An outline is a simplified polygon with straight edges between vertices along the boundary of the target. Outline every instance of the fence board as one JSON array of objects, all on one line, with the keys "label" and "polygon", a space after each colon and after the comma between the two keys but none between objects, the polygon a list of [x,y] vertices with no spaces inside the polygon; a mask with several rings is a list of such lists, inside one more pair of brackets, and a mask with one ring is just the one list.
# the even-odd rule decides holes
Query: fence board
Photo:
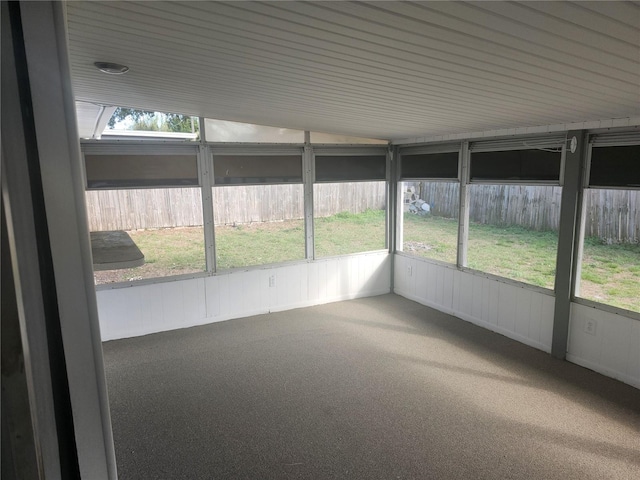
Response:
[{"label": "fence board", "polygon": [[[171,188],[161,189],[86,191],[86,200],[90,231],[127,229],[128,230],[182,226],[199,226],[203,224],[201,193],[199,188]],[[212,197],[216,225],[279,221],[304,218],[303,186],[298,184],[288,185],[213,187]],[[315,184],[315,216],[328,216],[341,212],[361,213],[367,209],[384,209],[386,191],[384,182],[350,182],[335,184]]]},{"label": "fence board", "polygon": [[[479,223],[497,225],[517,225],[536,230],[552,230],[557,231],[560,219],[561,187],[505,185],[470,185],[470,220]],[[585,235],[597,237],[608,243],[640,243],[640,190],[614,190],[590,189],[585,191]],[[432,214],[457,219],[459,188],[456,183],[412,182],[404,186],[414,186],[420,197],[432,206]]]},{"label": "fence board", "polygon": [[[201,193],[199,188],[86,191],[86,199],[89,222],[91,231],[122,229],[126,230],[180,226],[198,226],[203,224]],[[470,194],[470,219],[475,222],[498,225],[517,225],[538,230],[558,230],[561,196],[561,187],[520,186],[516,185],[472,185]],[[212,190],[216,225],[224,224],[279,221],[304,218],[302,185],[282,185],[217,187]],[[640,191],[594,189],[585,191],[585,235],[598,237],[607,243],[640,242]],[[369,209],[380,209],[385,207],[385,182],[354,182],[314,185],[314,210],[316,216],[328,216],[344,211],[359,213]],[[413,185],[419,197],[431,205],[431,214],[451,218],[458,218],[459,188],[457,183],[409,182],[404,186]]]}]

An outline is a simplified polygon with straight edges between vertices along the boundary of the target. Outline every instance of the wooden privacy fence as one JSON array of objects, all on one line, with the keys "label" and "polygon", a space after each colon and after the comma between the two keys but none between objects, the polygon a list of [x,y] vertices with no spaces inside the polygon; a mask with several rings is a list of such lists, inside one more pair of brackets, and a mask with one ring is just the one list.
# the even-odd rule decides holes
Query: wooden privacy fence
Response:
[{"label": "wooden privacy fence", "polygon": [[[470,185],[470,221],[495,225],[517,225],[536,230],[558,230],[562,187],[505,185]],[[591,189],[585,191],[585,235],[597,237],[608,243],[640,243],[640,191]],[[404,186],[414,186],[417,195],[431,205],[431,214],[451,218],[457,218],[459,206],[459,185],[455,183],[413,182]]]},{"label": "wooden privacy fence", "polygon": [[130,230],[179,226],[195,226],[203,224],[201,193],[200,188],[169,188],[165,189],[115,190],[98,190],[86,192],[86,200],[89,229],[93,231],[118,230]]},{"label": "wooden privacy fence", "polygon": [[640,190],[612,190],[590,189],[585,192],[586,213],[585,218],[585,235],[597,237],[609,243],[640,243]]},{"label": "wooden privacy fence", "polygon": [[[92,231],[122,229],[126,230],[203,225],[201,193],[200,188],[169,188],[159,189],[86,191],[89,226]],[[558,230],[562,187],[502,185],[471,185],[470,190],[470,219],[475,222],[498,225],[517,225],[538,230]],[[304,218],[302,185],[282,185],[217,187],[213,189],[213,201],[216,224],[225,224],[278,221]],[[600,238],[608,243],[640,243],[640,191],[610,190],[593,189],[585,191],[585,235]],[[382,209],[385,205],[385,182],[365,182],[361,183],[315,184],[314,198],[315,216],[324,217],[345,211],[359,213],[369,209]],[[438,216],[458,218],[459,186],[455,183],[415,182],[406,185],[413,185],[417,195],[431,205],[431,214]]]},{"label": "wooden privacy fence", "polygon": [[[201,191],[198,187],[157,189],[86,191],[86,199],[90,231],[115,230],[128,230],[203,225]],[[268,222],[304,218],[303,191],[302,184],[288,185],[235,186],[212,188],[215,224],[241,224],[255,222]],[[315,215],[322,217],[342,212],[360,213],[368,209],[384,209],[386,203],[384,182],[349,182],[332,184],[318,184],[314,186]]]},{"label": "wooden privacy fence", "polygon": [[559,223],[562,187],[544,187],[493,185],[471,185],[470,190],[470,220],[478,223],[498,225],[517,225],[536,230],[558,230]]}]

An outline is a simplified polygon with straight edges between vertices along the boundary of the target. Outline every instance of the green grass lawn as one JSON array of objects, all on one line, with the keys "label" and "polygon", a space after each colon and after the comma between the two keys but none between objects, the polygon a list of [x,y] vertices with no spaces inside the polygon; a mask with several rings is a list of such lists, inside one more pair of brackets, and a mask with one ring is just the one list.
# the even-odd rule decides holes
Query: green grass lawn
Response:
[{"label": "green grass lawn", "polygon": [[203,227],[180,227],[176,228],[137,230],[128,232],[131,237],[145,256],[145,264],[135,268],[93,272],[97,284],[128,281],[200,272],[205,271],[204,236]]},{"label": "green grass lawn", "polygon": [[281,222],[256,223],[234,226],[216,226],[215,230],[216,240],[216,261],[218,270],[240,267],[305,259],[305,236],[303,220],[292,220]]},{"label": "green grass lawn", "polygon": [[[517,227],[499,227],[471,223],[469,237],[468,264],[472,268],[547,288],[553,288],[555,269],[557,235],[552,232],[536,232]],[[304,258],[304,227],[302,219],[291,221],[216,227],[216,249],[218,270],[237,267],[275,263]],[[640,244],[606,245],[593,237],[585,241],[582,269],[581,297],[640,312]],[[136,268],[95,273],[97,283],[117,282],[205,271],[204,236],[202,227],[182,228],[133,231],[129,234],[145,255],[145,265]],[[316,258],[381,249],[385,248],[385,211],[368,211],[361,214],[343,213],[315,220]],[[456,261],[457,221],[438,217],[428,217],[404,214],[404,250],[408,253],[453,263]]]},{"label": "green grass lawn", "polygon": [[[469,229],[469,236],[467,256],[468,267],[516,280],[552,289],[554,282],[557,241],[557,234],[550,232],[539,232],[527,230],[520,227],[509,227],[503,228],[487,225],[471,223]],[[456,264],[457,233],[458,225],[457,220],[438,217],[427,217],[410,214],[404,214],[404,251]],[[419,243],[421,248],[414,247]]]},{"label": "green grass lawn", "polygon": [[[468,267],[527,283],[553,289],[554,282],[557,242],[557,234],[553,232],[537,232],[515,226],[503,227],[471,223],[469,228]],[[640,244],[606,245],[596,238],[587,238],[584,245],[582,268],[581,297],[640,312]],[[452,263],[456,262],[457,220],[404,214],[404,250],[409,253]]]},{"label": "green grass lawn", "polygon": [[640,312],[640,244],[629,244],[607,245],[598,239],[592,237],[586,239],[583,248],[582,277],[580,296],[586,298],[600,302]]},{"label": "green grass lawn", "polygon": [[344,212],[328,217],[316,218],[314,223],[315,249],[316,258],[385,249],[385,210],[368,210],[360,214],[355,214]]}]

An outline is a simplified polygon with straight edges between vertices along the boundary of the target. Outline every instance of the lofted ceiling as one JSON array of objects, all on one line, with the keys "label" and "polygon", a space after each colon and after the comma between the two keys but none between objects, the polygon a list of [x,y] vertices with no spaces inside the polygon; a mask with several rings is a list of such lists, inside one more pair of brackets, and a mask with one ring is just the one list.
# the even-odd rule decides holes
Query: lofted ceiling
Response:
[{"label": "lofted ceiling", "polygon": [[[67,3],[70,56],[76,100],[99,105],[124,106],[243,122],[385,139],[393,139],[640,116],[640,4],[636,2],[291,2],[91,2]],[[118,62],[131,68],[125,75],[106,75],[93,68],[94,61]]]}]

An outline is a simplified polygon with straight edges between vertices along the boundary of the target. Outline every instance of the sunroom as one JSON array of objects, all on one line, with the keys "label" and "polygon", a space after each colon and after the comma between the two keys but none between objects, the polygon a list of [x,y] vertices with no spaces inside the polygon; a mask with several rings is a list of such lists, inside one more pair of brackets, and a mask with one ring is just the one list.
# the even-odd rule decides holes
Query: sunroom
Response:
[{"label": "sunroom", "polygon": [[[13,413],[25,419],[36,464],[14,459],[16,472],[68,472],[83,478],[189,478],[376,478],[508,474],[494,463],[504,451],[517,475],[559,477],[565,467],[574,475],[614,468],[623,476],[637,468],[637,434],[640,364],[640,9],[635,3],[565,2],[71,2],[3,3],[3,216],[3,257],[12,265],[11,291],[16,313],[3,315],[3,332],[15,329],[21,357],[28,358],[23,389],[8,400],[29,399],[33,408]],[[507,433],[490,433],[498,448],[475,456],[484,426],[501,429]],[[548,445],[563,445],[576,451],[564,461]],[[555,397],[544,423],[534,420]],[[187,124],[159,132],[176,117]],[[576,424],[563,431],[562,411]],[[20,426],[10,427],[15,452]],[[545,451],[519,460],[526,448]],[[359,418],[358,406],[376,419]],[[418,434],[434,427],[431,440]]]}]

